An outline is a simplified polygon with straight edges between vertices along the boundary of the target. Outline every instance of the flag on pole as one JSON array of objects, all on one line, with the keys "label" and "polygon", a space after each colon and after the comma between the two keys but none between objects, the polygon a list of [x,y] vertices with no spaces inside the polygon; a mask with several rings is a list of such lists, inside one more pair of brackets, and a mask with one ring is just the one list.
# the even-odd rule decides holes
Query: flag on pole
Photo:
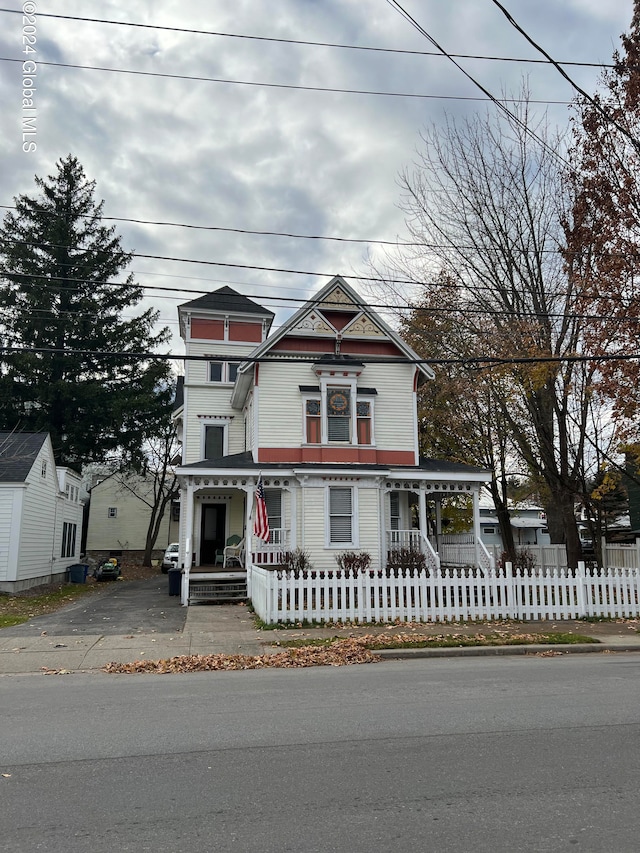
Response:
[{"label": "flag on pole", "polygon": [[266,504],[262,476],[260,476],[257,485],[255,495],[256,507],[254,521],[254,534],[263,541],[268,542],[270,533],[267,509]]}]

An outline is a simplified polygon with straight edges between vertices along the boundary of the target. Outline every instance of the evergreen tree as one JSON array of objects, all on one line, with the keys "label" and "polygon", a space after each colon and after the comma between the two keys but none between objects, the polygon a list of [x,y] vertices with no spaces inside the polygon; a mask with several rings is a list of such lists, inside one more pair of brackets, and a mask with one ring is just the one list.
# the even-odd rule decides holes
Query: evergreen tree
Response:
[{"label": "evergreen tree", "polygon": [[89,181],[77,159],[70,155],[57,163],[57,173],[45,179],[36,177],[37,195],[21,195],[15,199],[15,211],[7,214],[0,228],[0,292],[4,345],[0,352],[0,430],[50,431],[57,460],[65,465],[103,459],[116,450],[134,455],[167,414],[171,391],[167,380],[169,368],[164,360],[145,359],[141,354],[150,353],[168,338],[168,330],[153,331],[159,313],[152,309],[125,317],[142,300],[143,292],[131,276],[121,277],[132,256],[124,251],[114,228],[101,224],[103,203],[94,201],[95,181]]}]

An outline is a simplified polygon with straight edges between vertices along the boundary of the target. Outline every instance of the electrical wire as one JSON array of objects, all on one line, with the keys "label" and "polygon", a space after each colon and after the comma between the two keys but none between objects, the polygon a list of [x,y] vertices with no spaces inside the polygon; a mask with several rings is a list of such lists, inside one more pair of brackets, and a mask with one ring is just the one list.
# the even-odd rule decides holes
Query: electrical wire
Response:
[{"label": "electrical wire", "polygon": [[[213,36],[234,39],[317,47],[324,47],[356,51],[388,53],[392,54],[442,57],[442,52],[419,51],[415,50],[314,41],[260,36],[156,25],[96,18],[38,12],[38,17],[90,23],[95,23],[178,33]],[[468,54],[451,54],[454,58],[533,64],[548,64],[548,61],[540,59]],[[570,66],[601,68],[615,68],[613,64],[573,61],[563,61],[559,64]],[[22,10],[0,8],[0,12],[23,15]]]},{"label": "electrical wire", "polygon": [[[592,363],[640,360],[640,352],[590,356],[573,355],[559,356],[496,357],[488,356],[457,358],[434,358],[388,357],[357,354],[358,361],[367,364],[404,364],[445,366],[460,365],[487,367],[525,365],[576,363]],[[43,347],[17,347],[1,345],[0,352],[6,355],[26,353],[48,355],[57,354],[73,356],[91,356],[145,360],[220,361],[228,361],[231,355],[195,355],[163,353],[112,351]],[[317,363],[322,357],[321,353],[306,356],[290,355],[253,357],[238,354],[237,359],[245,363]]]},{"label": "electrical wire", "polygon": [[[375,96],[401,98],[438,100],[473,101],[484,101],[488,99],[471,96],[439,95],[433,94],[379,91],[302,85],[240,80],[137,70],[90,65],[84,65],[47,61],[39,61],[37,65],[82,70],[88,70],[141,76],[145,77],[192,81],[287,90]],[[510,97],[502,99],[509,103],[527,103],[551,105],[568,105],[570,101],[562,100],[527,99]],[[22,64],[23,60],[6,57],[0,57],[0,62],[12,62]]]},{"label": "electrical wire", "polygon": [[575,90],[593,106],[603,117],[629,140],[638,153],[640,151],[640,141],[635,137],[606,110],[599,101],[591,96],[570,77],[557,61],[528,34],[515,20],[506,8],[497,0],[491,0],[494,4],[504,15],[510,24],[539,52],[544,56],[547,60]]},{"label": "electrical wire", "polygon": [[540,137],[521,119],[506,107],[504,103],[493,95],[489,90],[472,75],[450,54],[438,43],[416,19],[411,16],[397,0],[384,0],[395,10],[435,47],[469,80],[492,101],[497,108],[512,122],[516,124],[522,131],[539,144],[556,159],[562,162],[565,166],[570,167],[570,163],[555,149],[550,146],[545,140]]}]

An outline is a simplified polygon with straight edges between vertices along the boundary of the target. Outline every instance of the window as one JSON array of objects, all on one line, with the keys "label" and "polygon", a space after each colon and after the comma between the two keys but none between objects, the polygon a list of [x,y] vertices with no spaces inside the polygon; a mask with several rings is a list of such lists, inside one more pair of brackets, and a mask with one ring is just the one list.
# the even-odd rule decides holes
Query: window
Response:
[{"label": "window", "polygon": [[312,399],[306,401],[305,405],[306,421],[306,439],[307,443],[316,444],[321,444],[321,399]]},{"label": "window", "polygon": [[214,382],[222,382],[223,362],[209,362],[209,381]]},{"label": "window", "polygon": [[42,478],[46,478],[47,474],[47,461],[43,460],[41,464],[41,476]]},{"label": "window", "polygon": [[109,507],[108,510],[108,518],[116,518],[117,516],[117,507]]},{"label": "window", "polygon": [[390,526],[391,530],[400,530],[400,496],[398,492],[390,492]]},{"label": "window", "polygon": [[75,551],[77,525],[69,522],[64,522],[63,527],[62,540],[61,557],[74,557]]},{"label": "window", "polygon": [[208,460],[221,458],[224,454],[224,433],[225,427],[220,425],[206,425],[204,439],[204,458]]},{"label": "window", "polygon": [[212,361],[208,363],[208,381],[218,383],[234,383],[236,380],[237,372],[241,362],[232,362]]},{"label": "window", "polygon": [[269,523],[270,533],[270,543],[282,544],[282,492],[278,489],[264,489],[265,501]]},{"label": "window", "polygon": [[367,401],[358,401],[356,405],[357,427],[357,434],[358,444],[363,445],[367,445],[372,443],[371,417],[371,403]]},{"label": "window", "polygon": [[353,488],[335,487],[329,487],[329,544],[353,544]]},{"label": "window", "polygon": [[483,533],[487,535],[491,535],[495,534],[496,530],[495,531],[495,526],[483,526],[482,531]]},{"label": "window", "polygon": [[327,438],[329,442],[349,443],[351,439],[351,393],[349,387],[328,387],[327,392]]},{"label": "window", "polygon": [[305,398],[304,403],[305,443],[310,444],[335,443],[350,444],[355,442],[360,445],[371,445],[373,441],[373,403],[367,400],[357,400],[355,406],[356,435],[353,434],[354,427],[352,414],[353,406],[353,394],[350,386],[330,386],[318,398]]},{"label": "window", "polygon": [[180,522],[180,503],[172,503],[171,508],[171,517],[172,521],[176,522]]}]

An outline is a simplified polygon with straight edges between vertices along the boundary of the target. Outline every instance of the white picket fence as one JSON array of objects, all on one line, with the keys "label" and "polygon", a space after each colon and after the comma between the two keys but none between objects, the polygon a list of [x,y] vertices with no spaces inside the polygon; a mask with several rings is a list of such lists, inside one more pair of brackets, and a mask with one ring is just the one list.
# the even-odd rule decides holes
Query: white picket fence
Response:
[{"label": "white picket fence", "polygon": [[[603,562],[605,566],[612,566],[618,568],[640,568],[640,539],[633,544],[603,543],[602,548]],[[518,547],[532,554],[538,568],[566,568],[568,563],[565,545],[556,544],[540,545],[527,544]],[[486,548],[493,558],[497,565],[501,559],[502,548],[497,545],[487,545]]]},{"label": "white picket fence", "polygon": [[437,572],[410,570],[317,570],[299,571],[271,570],[253,565],[249,572],[249,594],[256,613],[267,624],[294,622],[351,622],[356,623],[406,621],[427,622],[470,621],[504,619],[539,620],[560,620],[587,617],[634,617],[640,615],[640,568],[587,568],[582,562],[577,570],[555,569],[529,573],[507,567],[486,574],[474,568],[441,569]]}]

